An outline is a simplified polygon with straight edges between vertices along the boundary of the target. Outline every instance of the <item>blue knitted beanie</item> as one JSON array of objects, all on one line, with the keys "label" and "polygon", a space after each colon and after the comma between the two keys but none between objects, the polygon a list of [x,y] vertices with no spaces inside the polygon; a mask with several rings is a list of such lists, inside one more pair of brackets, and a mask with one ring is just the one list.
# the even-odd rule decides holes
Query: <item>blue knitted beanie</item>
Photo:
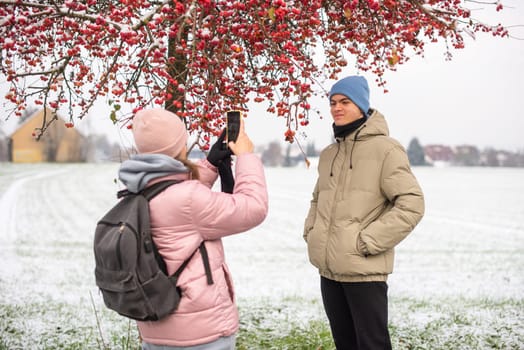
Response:
[{"label": "blue knitted beanie", "polygon": [[367,113],[370,107],[369,98],[369,89],[367,81],[364,77],[360,76],[349,76],[340,80],[333,85],[329,94],[329,98],[336,94],[340,94],[345,96],[349,98],[354,104],[358,106],[365,116],[367,116]]}]

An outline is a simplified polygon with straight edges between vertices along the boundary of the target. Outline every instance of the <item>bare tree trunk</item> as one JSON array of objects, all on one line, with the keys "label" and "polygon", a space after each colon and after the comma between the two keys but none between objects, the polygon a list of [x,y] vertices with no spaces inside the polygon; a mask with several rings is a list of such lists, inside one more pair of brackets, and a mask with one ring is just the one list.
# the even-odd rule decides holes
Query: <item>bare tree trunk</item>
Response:
[{"label": "bare tree trunk", "polygon": [[[187,69],[188,59],[184,54],[176,51],[177,42],[180,42],[180,38],[169,38],[168,45],[168,63],[167,70],[170,76],[180,84],[185,84],[187,77]],[[185,93],[179,91],[177,86],[175,86],[171,83],[168,83],[167,92],[171,98],[166,99],[165,104],[165,108],[175,114],[180,108],[183,110],[185,98]],[[182,29],[181,33],[183,40],[187,41],[188,31],[188,27],[186,26]],[[176,103],[178,100],[179,104]],[[177,107],[177,105],[181,106]]]}]

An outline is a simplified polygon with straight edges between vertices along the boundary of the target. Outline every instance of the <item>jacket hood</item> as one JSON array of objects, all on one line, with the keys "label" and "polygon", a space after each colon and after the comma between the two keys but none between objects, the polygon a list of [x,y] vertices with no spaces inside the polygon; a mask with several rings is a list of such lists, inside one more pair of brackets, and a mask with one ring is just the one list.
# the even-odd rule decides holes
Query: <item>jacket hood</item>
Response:
[{"label": "jacket hood", "polygon": [[389,136],[389,129],[386,121],[383,115],[377,110],[373,110],[372,114],[368,118],[367,122],[363,125],[366,125],[365,129],[361,131],[360,136],[358,137],[375,136],[381,135],[385,136]]},{"label": "jacket hood", "polygon": [[144,189],[149,181],[157,178],[175,174],[188,173],[189,170],[179,161],[166,155],[160,154],[139,154],[135,155],[132,155],[130,159],[123,162],[119,170],[119,178],[124,184],[130,192],[137,193]]},{"label": "jacket hood", "polygon": [[389,129],[386,121],[383,115],[378,111],[373,109],[371,114],[363,125],[354,132],[344,139],[347,141],[354,141],[355,136],[358,140],[362,140],[369,137],[382,135],[385,136],[389,136]]},{"label": "jacket hood", "polygon": [[353,152],[357,142],[366,140],[368,138],[376,136],[389,136],[389,129],[386,121],[384,117],[381,113],[374,109],[370,109],[372,112],[368,117],[366,122],[360,127],[349,135],[343,138],[337,138],[337,151],[332,160],[331,167],[331,177],[333,174],[333,165],[340,149],[340,142],[351,142],[350,163],[350,169],[354,168],[353,167]]}]

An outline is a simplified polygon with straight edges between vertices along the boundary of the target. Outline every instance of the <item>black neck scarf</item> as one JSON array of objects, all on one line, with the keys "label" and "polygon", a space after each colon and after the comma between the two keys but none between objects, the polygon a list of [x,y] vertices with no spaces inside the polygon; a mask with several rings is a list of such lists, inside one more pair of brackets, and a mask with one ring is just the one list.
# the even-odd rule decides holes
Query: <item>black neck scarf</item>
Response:
[{"label": "black neck scarf", "polygon": [[367,118],[364,116],[350,123],[344,125],[338,126],[333,123],[333,127],[334,133],[335,138],[344,138],[356,130],[363,124],[367,121]]}]

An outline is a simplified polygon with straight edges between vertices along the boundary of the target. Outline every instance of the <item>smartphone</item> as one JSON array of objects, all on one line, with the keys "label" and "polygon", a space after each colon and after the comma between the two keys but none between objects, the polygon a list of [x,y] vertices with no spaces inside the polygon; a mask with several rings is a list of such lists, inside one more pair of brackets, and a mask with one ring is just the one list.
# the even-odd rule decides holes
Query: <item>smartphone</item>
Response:
[{"label": "smartphone", "polygon": [[237,140],[240,128],[240,126],[241,112],[237,110],[231,110],[233,111],[228,111],[226,114],[227,121],[226,126],[226,139],[225,137],[226,144],[226,146],[229,141],[231,141],[235,142]]}]

